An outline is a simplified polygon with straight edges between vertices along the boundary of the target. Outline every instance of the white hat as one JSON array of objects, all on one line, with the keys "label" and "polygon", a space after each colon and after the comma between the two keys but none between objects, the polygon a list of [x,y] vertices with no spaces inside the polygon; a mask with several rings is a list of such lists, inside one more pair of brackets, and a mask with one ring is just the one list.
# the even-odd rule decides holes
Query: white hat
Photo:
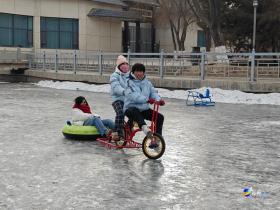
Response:
[{"label": "white hat", "polygon": [[122,55],[119,55],[117,59],[116,64],[118,66],[124,63],[128,63],[127,59]]}]

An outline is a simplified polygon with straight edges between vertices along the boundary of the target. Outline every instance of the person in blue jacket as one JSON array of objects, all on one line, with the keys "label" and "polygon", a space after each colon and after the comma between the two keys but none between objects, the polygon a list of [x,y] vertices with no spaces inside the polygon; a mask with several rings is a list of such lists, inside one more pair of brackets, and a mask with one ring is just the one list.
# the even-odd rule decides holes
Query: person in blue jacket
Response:
[{"label": "person in blue jacket", "polygon": [[124,115],[123,111],[124,101],[124,93],[126,88],[126,84],[128,77],[129,73],[129,65],[127,60],[123,55],[119,55],[116,62],[116,67],[114,72],[111,76],[110,78],[111,94],[113,101],[112,105],[114,109],[116,114],[115,119],[115,128],[113,133],[112,134],[112,140],[119,140],[119,139],[124,137],[123,129],[124,121]]},{"label": "person in blue jacket", "polygon": [[[124,112],[131,122],[131,120],[135,121],[144,133],[149,137],[153,135],[150,129],[145,122],[145,119],[151,121],[153,111],[150,107],[149,103],[151,104],[156,101],[160,101],[160,105],[164,105],[165,103],[158,94],[156,90],[150,81],[146,79],[145,72],[145,67],[142,63],[137,63],[132,66],[131,73],[129,74],[129,78],[127,82],[127,88],[125,92],[124,108]],[[164,120],[164,116],[159,112],[157,122],[157,128],[156,133],[162,135],[162,128]]]}]

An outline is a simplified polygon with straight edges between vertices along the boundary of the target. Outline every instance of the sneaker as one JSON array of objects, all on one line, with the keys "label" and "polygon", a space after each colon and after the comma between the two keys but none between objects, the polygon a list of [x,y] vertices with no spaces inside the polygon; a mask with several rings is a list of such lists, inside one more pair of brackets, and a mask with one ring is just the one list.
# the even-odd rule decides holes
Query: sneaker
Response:
[{"label": "sneaker", "polygon": [[151,133],[150,127],[149,129],[147,125],[143,125],[141,128],[141,129],[146,135],[147,136],[151,137],[152,135],[152,131]]},{"label": "sneaker", "polygon": [[119,136],[119,141],[125,141],[125,140],[124,136]]},{"label": "sneaker", "polygon": [[114,141],[118,141],[120,137],[119,138],[118,132],[112,132],[111,136],[111,140]]}]

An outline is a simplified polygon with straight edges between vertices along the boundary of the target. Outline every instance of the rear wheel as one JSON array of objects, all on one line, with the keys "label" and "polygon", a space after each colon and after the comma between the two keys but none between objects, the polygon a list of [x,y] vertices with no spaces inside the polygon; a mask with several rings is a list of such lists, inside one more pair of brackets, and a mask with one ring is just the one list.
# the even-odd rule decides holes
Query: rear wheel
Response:
[{"label": "rear wheel", "polygon": [[153,136],[148,138],[147,135],[144,139],[142,143],[142,149],[145,156],[151,159],[157,159],[161,157],[164,154],[165,150],[165,142],[162,136],[156,133],[154,133]]}]

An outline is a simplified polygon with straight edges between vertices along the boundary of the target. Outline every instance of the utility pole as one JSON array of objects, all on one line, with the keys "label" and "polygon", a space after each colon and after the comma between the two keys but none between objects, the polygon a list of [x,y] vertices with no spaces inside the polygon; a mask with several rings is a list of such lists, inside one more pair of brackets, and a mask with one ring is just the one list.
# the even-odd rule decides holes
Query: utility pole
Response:
[{"label": "utility pole", "polygon": [[256,16],[257,12],[258,0],[253,0],[254,13],[253,30],[253,34],[252,49],[252,53],[251,57],[252,55],[251,64],[251,75],[250,80],[251,82],[256,81],[255,74],[256,74],[255,69],[255,48],[256,32]]}]

